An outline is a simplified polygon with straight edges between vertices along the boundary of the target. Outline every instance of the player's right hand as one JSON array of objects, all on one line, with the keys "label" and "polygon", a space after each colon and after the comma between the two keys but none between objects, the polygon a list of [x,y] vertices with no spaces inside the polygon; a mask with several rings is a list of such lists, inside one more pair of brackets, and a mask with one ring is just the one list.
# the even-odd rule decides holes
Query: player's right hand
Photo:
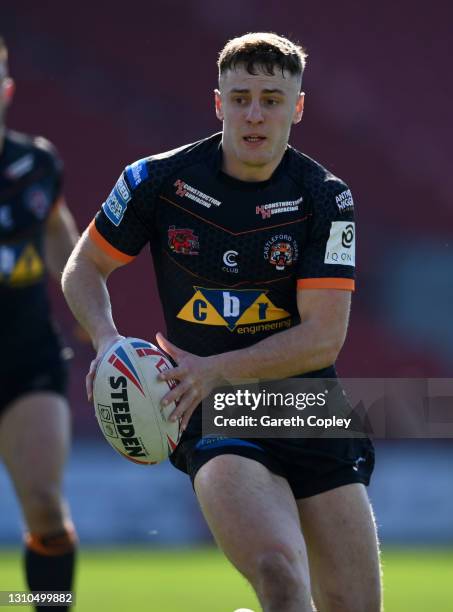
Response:
[{"label": "player's right hand", "polygon": [[94,380],[96,373],[98,365],[107,350],[117,342],[124,339],[125,337],[119,334],[115,334],[106,338],[100,342],[97,353],[95,359],[91,362],[89,371],[86,377],[86,386],[87,398],[90,403],[93,398],[93,390]]}]

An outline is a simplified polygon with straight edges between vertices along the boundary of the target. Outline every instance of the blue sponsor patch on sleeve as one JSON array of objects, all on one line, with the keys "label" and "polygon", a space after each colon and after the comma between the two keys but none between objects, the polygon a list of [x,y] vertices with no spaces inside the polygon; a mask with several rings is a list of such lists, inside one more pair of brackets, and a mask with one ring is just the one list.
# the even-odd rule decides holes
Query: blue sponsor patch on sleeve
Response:
[{"label": "blue sponsor patch on sleeve", "polygon": [[123,176],[121,175],[116,184],[114,190],[118,198],[122,200],[126,205],[130,201],[131,197],[130,191]]},{"label": "blue sponsor patch on sleeve", "polygon": [[127,203],[123,199],[118,197],[114,189],[109,196],[102,206],[103,211],[112,223],[116,226],[120,224],[123,218],[125,212],[127,208]]},{"label": "blue sponsor patch on sleeve", "polygon": [[131,199],[131,193],[122,174],[114,187],[114,188],[105,202],[103,203],[102,208],[104,212],[111,222],[116,226],[118,226],[122,220],[128,204]]},{"label": "blue sponsor patch on sleeve", "polygon": [[148,177],[148,168],[146,159],[141,159],[126,167],[126,171],[127,177],[132,189],[134,189]]}]

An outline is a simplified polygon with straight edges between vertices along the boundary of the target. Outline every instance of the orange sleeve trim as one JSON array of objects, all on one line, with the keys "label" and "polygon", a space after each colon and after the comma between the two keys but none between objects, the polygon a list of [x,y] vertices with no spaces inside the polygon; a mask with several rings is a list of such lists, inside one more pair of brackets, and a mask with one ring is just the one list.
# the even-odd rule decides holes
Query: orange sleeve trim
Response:
[{"label": "orange sleeve trim", "polygon": [[310,278],[306,279],[298,279],[297,284],[297,289],[336,289],[354,291],[355,289],[355,282],[353,279],[341,278]]},{"label": "orange sleeve trim", "polygon": [[131,256],[124,253],[114,247],[100,234],[95,225],[94,218],[88,228],[88,232],[91,239],[102,251],[117,261],[125,264],[130,262],[134,260],[135,256]]}]

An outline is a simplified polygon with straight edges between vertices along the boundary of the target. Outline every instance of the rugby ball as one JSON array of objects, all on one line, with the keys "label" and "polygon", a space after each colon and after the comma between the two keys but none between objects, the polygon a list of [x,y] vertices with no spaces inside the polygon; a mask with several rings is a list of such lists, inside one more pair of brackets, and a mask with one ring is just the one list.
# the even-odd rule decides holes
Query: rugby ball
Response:
[{"label": "rugby ball", "polygon": [[114,344],[104,355],[98,365],[94,381],[93,394],[95,413],[101,430],[108,443],[124,457],[133,462],[145,465],[156,464],[166,459],[176,447],[180,437],[180,422],[168,422],[167,418],[175,408],[174,403],[161,409],[160,400],[176,383],[172,381],[161,381],[157,379],[159,372],[173,367],[167,356],[156,346],[147,341],[129,337]]}]

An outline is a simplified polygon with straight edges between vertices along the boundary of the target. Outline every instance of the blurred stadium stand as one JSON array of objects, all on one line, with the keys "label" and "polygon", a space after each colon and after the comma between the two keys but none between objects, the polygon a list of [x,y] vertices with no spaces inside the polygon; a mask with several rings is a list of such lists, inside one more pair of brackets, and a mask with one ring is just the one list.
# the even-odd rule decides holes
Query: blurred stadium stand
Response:
[{"label": "blurred stadium stand", "polygon": [[[73,449],[66,476],[66,489],[82,544],[99,545],[136,544],[152,548],[164,546],[188,546],[212,541],[199,509],[189,481],[168,462],[152,467],[137,466],[125,461],[104,443],[78,440]],[[373,504],[381,540],[384,544],[453,545],[453,486],[451,476],[453,445],[423,441],[405,441],[380,444],[379,458],[369,493]],[[5,472],[0,470],[1,511],[0,530],[0,544],[15,545],[20,541],[21,533],[17,502]]]},{"label": "blurred stadium stand", "polygon": [[[358,279],[349,335],[338,365],[342,376],[450,376],[453,353],[453,235],[452,177],[450,160],[451,124],[448,120],[451,102],[450,57],[447,46],[453,10],[451,3],[440,0],[431,11],[422,2],[376,3],[311,3],[288,1],[281,5],[254,0],[213,4],[206,0],[155,2],[136,1],[130,6],[95,3],[70,9],[55,0],[39,3],[17,0],[2,6],[0,29],[9,43],[11,71],[19,86],[8,124],[18,130],[45,135],[57,145],[66,163],[66,197],[81,227],[86,227],[127,162],[201,138],[221,128],[214,116],[211,92],[216,83],[215,56],[227,38],[252,30],[271,30],[298,38],[308,49],[309,61],[303,89],[307,92],[306,115],[291,142],[349,182],[355,196],[359,224]],[[431,443],[424,450],[438,468],[430,470],[418,454],[394,443],[384,445],[372,491],[378,512],[394,518],[382,525],[382,537],[395,538],[395,534],[437,540],[441,532],[420,512],[412,511],[413,524],[393,493],[396,489],[414,507],[440,512],[437,519],[453,540],[453,528],[444,510],[452,507],[453,491],[441,485],[448,477],[440,468],[451,455],[450,446]],[[91,409],[83,397],[83,378],[93,351],[74,337],[74,323],[55,287],[53,293],[58,318],[68,341],[74,348],[71,393],[77,442],[67,484],[77,489],[90,453],[105,455],[99,466],[117,459],[99,438]],[[150,339],[163,324],[148,253],[144,253],[125,271],[119,271],[111,280],[112,300],[121,332]],[[135,490],[138,504],[145,515],[160,481],[155,474],[135,488],[136,467],[126,465],[124,479]],[[417,496],[428,481],[440,497],[431,507],[421,506]],[[99,470],[99,482],[114,491],[110,478],[117,479],[117,468]],[[179,474],[167,467],[157,468],[175,483],[175,491],[183,488]],[[105,517],[114,515],[114,498],[111,509],[92,509]],[[88,503],[102,503],[96,493]],[[176,493],[175,508],[184,504]],[[89,449],[87,439],[96,436]],[[195,532],[203,531],[195,520]]]}]

